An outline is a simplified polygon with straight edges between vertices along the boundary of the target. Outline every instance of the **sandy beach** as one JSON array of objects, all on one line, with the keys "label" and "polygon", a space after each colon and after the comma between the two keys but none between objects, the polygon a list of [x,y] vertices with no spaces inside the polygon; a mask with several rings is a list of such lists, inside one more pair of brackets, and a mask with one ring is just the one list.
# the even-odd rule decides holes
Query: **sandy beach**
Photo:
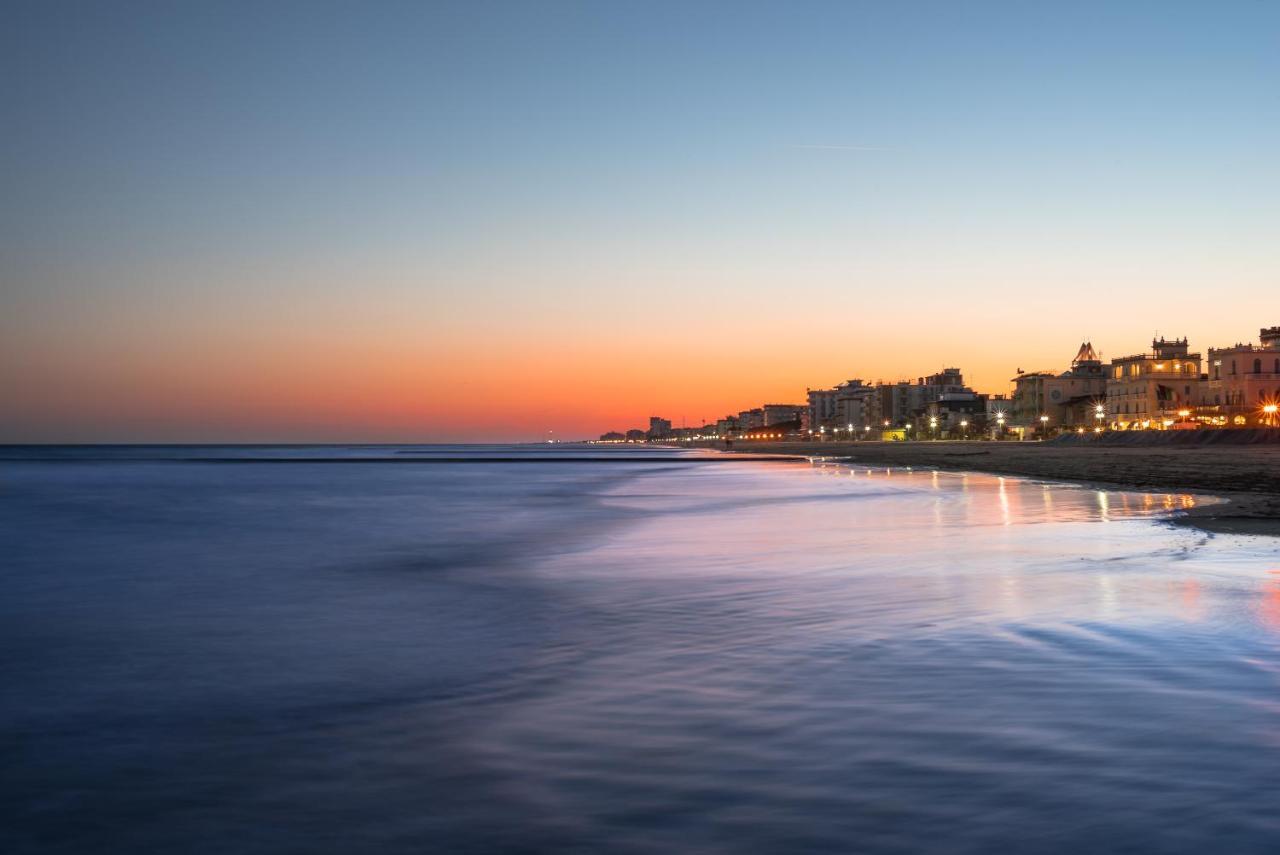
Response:
[{"label": "sandy beach", "polygon": [[1193,508],[1181,521],[1210,531],[1280,535],[1280,445],[1213,447],[1123,447],[1077,446],[1033,442],[925,441],[905,443],[867,442],[852,443],[764,442],[738,442],[733,450],[838,457],[865,464],[965,470],[1112,486],[1129,489],[1173,491],[1213,495],[1227,501]]}]

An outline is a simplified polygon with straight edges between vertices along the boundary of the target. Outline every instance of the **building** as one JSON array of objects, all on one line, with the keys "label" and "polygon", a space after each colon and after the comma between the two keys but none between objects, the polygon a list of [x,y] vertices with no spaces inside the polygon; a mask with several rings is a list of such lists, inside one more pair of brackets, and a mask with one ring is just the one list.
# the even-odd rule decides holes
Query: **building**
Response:
[{"label": "building", "polygon": [[1280,326],[1260,329],[1258,345],[1238,343],[1230,347],[1209,349],[1206,376],[1197,413],[1201,421],[1224,426],[1248,426],[1274,423],[1274,412],[1264,411],[1265,406],[1280,404]]},{"label": "building", "polygon": [[918,384],[924,387],[924,403],[927,404],[938,400],[945,394],[961,393],[965,392],[972,393],[972,390],[965,386],[961,370],[957,368],[945,368],[938,373],[919,379]]},{"label": "building", "polygon": [[651,416],[649,420],[649,429],[647,433],[647,439],[662,439],[672,436],[672,425],[670,420],[655,416]]},{"label": "building", "polygon": [[991,438],[999,438],[1003,436],[1013,410],[1013,403],[1011,398],[1001,394],[987,395],[984,402],[986,429]]},{"label": "building", "polygon": [[743,432],[760,428],[764,426],[764,416],[762,407],[753,409],[741,411],[738,415],[739,429]]},{"label": "building", "polygon": [[617,431],[610,431],[600,436],[599,441],[604,442],[622,442],[626,441],[626,435]]},{"label": "building", "polygon": [[871,403],[867,416],[876,420],[880,426],[902,426],[926,418],[929,405],[940,400],[947,395],[977,395],[974,391],[965,385],[960,368],[944,368],[937,373],[919,378],[914,382],[902,381],[892,384],[878,384],[875,388],[875,401]]},{"label": "building", "polygon": [[1152,351],[1114,359],[1110,364],[1106,384],[1106,413],[1111,426],[1118,429],[1160,429],[1172,426],[1178,419],[1190,414],[1191,408],[1201,403],[1201,354],[1189,352],[1187,338],[1167,340],[1162,337],[1152,341]]},{"label": "building", "polygon": [[1069,370],[1060,374],[1043,371],[1020,373],[1013,380],[1015,387],[1009,419],[1012,425],[1039,430],[1047,425],[1051,429],[1097,426],[1101,420],[1097,408],[1103,404],[1107,394],[1107,378],[1105,368],[1090,342],[1084,342],[1080,346]]},{"label": "building", "polygon": [[646,439],[646,431],[639,429],[632,429],[627,431],[625,437],[628,442],[644,442]]},{"label": "building", "polygon": [[927,388],[923,383],[912,383],[908,381],[900,381],[894,384],[882,384],[876,387],[879,400],[878,402],[882,425],[887,422],[889,426],[901,426],[919,418],[928,403]]},{"label": "building", "polygon": [[721,437],[727,437],[739,432],[739,423],[737,417],[730,414],[724,418],[718,420],[715,427],[716,434]]},{"label": "building", "polygon": [[781,424],[795,422],[798,427],[802,417],[802,414],[806,408],[802,405],[782,404],[765,404],[761,407],[762,415],[762,426],[769,427]]},{"label": "building", "polygon": [[815,432],[824,427],[834,426],[835,422],[837,393],[837,389],[809,389],[807,392],[808,404],[805,415],[804,426],[805,431]]},{"label": "building", "polygon": [[945,393],[935,401],[931,401],[926,407],[925,418],[921,423],[922,429],[928,432],[920,434],[939,437],[949,435],[958,437],[981,433],[985,426],[986,420],[987,396],[970,391]]},{"label": "building", "polygon": [[876,405],[876,388],[865,384],[861,379],[852,379],[835,388],[836,395],[834,423],[831,427],[837,431],[860,431],[871,424],[879,410]]}]

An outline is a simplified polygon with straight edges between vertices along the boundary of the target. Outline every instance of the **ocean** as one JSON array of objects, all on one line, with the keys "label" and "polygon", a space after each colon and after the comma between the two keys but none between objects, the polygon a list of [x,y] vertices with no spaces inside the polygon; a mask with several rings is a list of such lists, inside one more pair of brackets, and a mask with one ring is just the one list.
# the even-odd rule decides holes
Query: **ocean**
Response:
[{"label": "ocean", "polygon": [[559,446],[0,448],[0,852],[13,853],[131,852],[254,853],[450,852],[1272,853],[1280,849],[1280,540],[1204,533],[1167,520],[1207,496],[1130,493],[970,473],[855,468],[828,461],[760,461],[695,451]]}]

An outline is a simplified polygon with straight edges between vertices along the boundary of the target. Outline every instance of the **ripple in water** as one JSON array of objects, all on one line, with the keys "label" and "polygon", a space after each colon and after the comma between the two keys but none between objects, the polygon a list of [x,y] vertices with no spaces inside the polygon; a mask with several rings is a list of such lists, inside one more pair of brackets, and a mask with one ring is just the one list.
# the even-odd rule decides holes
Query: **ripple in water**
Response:
[{"label": "ripple in water", "polygon": [[0,471],[6,594],[1,603],[4,851],[347,852],[351,851],[894,852],[1274,852],[1280,838],[1280,548],[1269,538],[1213,537],[1160,521],[1203,497],[1124,494],[989,476],[799,464],[601,464],[219,467],[174,460],[6,461]]}]

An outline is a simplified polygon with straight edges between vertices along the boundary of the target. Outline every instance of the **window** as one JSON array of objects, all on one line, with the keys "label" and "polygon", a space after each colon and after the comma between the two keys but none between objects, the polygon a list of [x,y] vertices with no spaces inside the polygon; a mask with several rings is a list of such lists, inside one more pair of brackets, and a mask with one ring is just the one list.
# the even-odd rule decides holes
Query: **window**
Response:
[{"label": "window", "polygon": [[1262,373],[1262,364],[1260,358],[1255,358],[1253,365],[1253,373],[1258,374]]}]

